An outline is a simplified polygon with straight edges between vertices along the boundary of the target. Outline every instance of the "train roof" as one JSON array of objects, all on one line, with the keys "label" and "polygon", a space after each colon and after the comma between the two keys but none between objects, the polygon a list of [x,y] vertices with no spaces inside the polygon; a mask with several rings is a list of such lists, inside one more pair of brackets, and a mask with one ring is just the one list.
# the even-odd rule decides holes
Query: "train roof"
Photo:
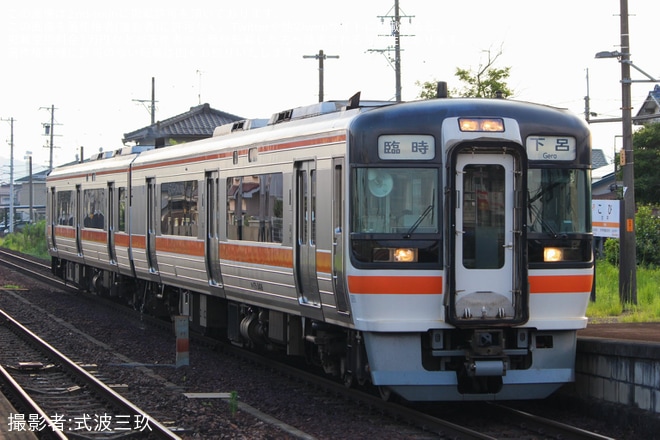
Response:
[{"label": "train roof", "polygon": [[193,142],[186,143],[185,147],[179,146],[168,146],[143,153],[136,159],[135,164],[156,161],[168,161],[185,157],[192,157],[206,155],[211,149],[215,152],[224,149],[246,148],[252,145],[262,145],[296,137],[312,136],[317,133],[341,130],[347,130],[350,123],[356,115],[376,108],[396,104],[390,101],[366,101],[358,102],[358,98],[345,101],[328,101],[286,110],[273,114],[268,120],[264,119],[243,120],[217,127],[213,137]]},{"label": "train roof", "polygon": [[49,173],[47,179],[50,180],[76,175],[92,174],[116,170],[123,171],[137,158],[140,153],[148,149],[144,147],[127,147],[113,151],[100,153],[85,161],[68,164],[55,168]]},{"label": "train roof", "polygon": [[[327,101],[274,113],[269,119],[249,119],[233,122],[216,127],[212,137],[183,144],[164,147],[156,149],[152,147],[126,147],[110,152],[101,153],[82,163],[60,167],[51,172],[50,178],[71,173],[92,173],[100,169],[110,169],[124,167],[133,162],[162,161],[207,154],[210,149],[217,150],[261,145],[289,138],[311,136],[317,133],[348,129],[357,114],[370,113],[374,119],[383,113],[393,111],[384,107],[396,106],[396,119],[418,120],[420,112],[427,112],[432,108],[433,118],[471,115],[511,117],[534,124],[541,120],[546,128],[550,125],[565,127],[569,126],[578,131],[588,132],[588,127],[581,118],[565,109],[535,103],[498,99],[468,98],[448,98],[400,103],[389,101],[361,101],[358,93],[346,101]],[[361,118],[359,123],[370,124],[371,117]]]}]

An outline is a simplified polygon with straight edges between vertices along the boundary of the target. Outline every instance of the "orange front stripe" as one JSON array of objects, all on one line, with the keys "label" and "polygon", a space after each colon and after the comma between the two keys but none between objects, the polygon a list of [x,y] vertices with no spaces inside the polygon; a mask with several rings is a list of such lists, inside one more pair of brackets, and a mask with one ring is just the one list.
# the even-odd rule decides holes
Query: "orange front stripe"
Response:
[{"label": "orange front stripe", "polygon": [[590,292],[592,288],[593,279],[593,275],[547,275],[543,276],[529,276],[530,294],[552,293],[567,293]]},{"label": "orange front stripe", "polygon": [[379,276],[348,276],[348,285],[350,293],[355,294],[429,294],[442,295],[443,278],[439,276],[413,277]]}]

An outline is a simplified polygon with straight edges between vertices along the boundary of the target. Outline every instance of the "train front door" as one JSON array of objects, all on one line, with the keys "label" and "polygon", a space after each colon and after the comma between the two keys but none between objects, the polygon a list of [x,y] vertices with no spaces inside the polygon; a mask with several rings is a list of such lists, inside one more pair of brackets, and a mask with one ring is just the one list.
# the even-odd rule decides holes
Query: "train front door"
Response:
[{"label": "train front door", "polygon": [[321,304],[316,267],[316,209],[317,175],[314,161],[301,161],[295,163],[294,195],[294,272],[299,303],[302,305],[320,308]]},{"label": "train front door", "polygon": [[511,154],[475,154],[472,150],[469,154],[463,153],[457,155],[454,182],[455,191],[453,232],[455,237],[454,244],[453,280],[454,284],[451,294],[453,320],[464,323],[482,323],[486,321],[516,321],[520,319],[520,303],[521,281],[518,254],[522,251],[520,230],[522,211],[519,206],[519,190],[515,187],[520,184],[518,158]]}]

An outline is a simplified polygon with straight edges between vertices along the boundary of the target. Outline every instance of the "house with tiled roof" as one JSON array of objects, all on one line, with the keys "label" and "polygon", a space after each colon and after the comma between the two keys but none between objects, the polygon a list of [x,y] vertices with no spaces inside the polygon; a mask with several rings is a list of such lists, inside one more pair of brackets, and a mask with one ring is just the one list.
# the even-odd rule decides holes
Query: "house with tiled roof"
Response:
[{"label": "house with tiled roof", "polygon": [[131,132],[124,134],[123,143],[141,146],[153,146],[157,148],[211,137],[215,128],[221,125],[245,119],[245,118],[211,108],[209,104],[205,103],[191,108],[186,112]]},{"label": "house with tiled roof", "polygon": [[650,91],[645,101],[640,108],[637,114],[633,119],[634,123],[637,125],[641,125],[660,122],[660,85],[655,85],[654,89]]},{"label": "house with tiled roof", "polygon": [[616,199],[619,195],[617,190],[620,188],[620,184],[617,182],[615,173],[616,167],[614,163],[609,163],[603,151],[599,149],[592,149],[592,195],[593,199]]}]

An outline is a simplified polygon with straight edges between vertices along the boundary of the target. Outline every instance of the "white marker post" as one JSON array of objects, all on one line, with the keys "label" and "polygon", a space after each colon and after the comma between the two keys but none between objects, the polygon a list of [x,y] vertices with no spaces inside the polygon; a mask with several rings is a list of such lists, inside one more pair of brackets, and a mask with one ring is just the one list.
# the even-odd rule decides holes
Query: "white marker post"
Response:
[{"label": "white marker post", "polygon": [[176,339],[176,368],[189,365],[189,317],[184,315],[185,316],[175,316],[174,320]]}]

